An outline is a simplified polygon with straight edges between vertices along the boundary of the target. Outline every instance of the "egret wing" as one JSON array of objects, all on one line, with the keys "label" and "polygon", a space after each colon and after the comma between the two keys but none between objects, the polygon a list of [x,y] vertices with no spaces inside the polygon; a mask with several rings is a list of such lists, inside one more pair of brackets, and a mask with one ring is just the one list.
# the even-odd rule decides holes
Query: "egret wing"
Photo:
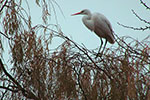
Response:
[{"label": "egret wing", "polygon": [[110,43],[114,43],[115,41],[114,40],[113,31],[110,23],[104,15],[98,13],[94,13],[96,14],[93,14],[92,18],[94,22],[94,31],[99,37],[104,38],[110,42]]}]

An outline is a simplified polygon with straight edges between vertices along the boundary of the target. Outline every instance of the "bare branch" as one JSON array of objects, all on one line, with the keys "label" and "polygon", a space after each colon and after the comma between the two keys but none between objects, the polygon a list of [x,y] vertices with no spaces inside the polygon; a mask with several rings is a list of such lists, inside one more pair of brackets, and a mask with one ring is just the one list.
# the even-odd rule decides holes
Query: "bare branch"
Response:
[{"label": "bare branch", "polygon": [[150,7],[145,4],[147,3],[145,3],[141,0],[140,0],[141,4],[145,7],[146,7],[146,9],[150,10]]},{"label": "bare branch", "polygon": [[8,1],[9,0],[6,0],[3,6],[1,7],[0,12],[2,12],[2,11],[6,5]]},{"label": "bare branch", "polygon": [[[25,90],[13,77],[8,73],[4,67],[4,66],[1,59],[0,60],[0,66],[6,75],[7,76],[17,85],[19,90],[21,90],[23,95],[28,98],[32,99],[39,100],[39,98],[35,96],[32,92],[28,91]],[[5,87],[5,89],[6,89],[6,88]]]},{"label": "bare branch", "polygon": [[7,90],[6,90],[3,92],[2,93],[0,100],[4,100],[3,97],[4,99],[6,92],[7,94]]},{"label": "bare branch", "polygon": [[[78,84],[82,92],[85,99],[86,100],[88,100],[84,90],[81,84],[80,75],[81,74],[77,72],[75,68],[75,66],[73,69],[77,75],[77,78]],[[81,71],[82,66],[80,69]]]},{"label": "bare branch", "polygon": [[87,52],[82,48],[81,48],[73,41],[67,37],[62,34],[60,36],[65,39],[66,39],[74,44],[75,46],[76,47],[86,55],[94,65],[98,70],[103,72],[107,75],[110,80],[112,80],[111,75],[108,74],[110,73],[108,73],[97,65],[93,59],[92,59],[88,53],[89,52]]},{"label": "bare branch", "polygon": [[134,30],[139,30],[144,31],[148,29],[150,29],[150,26],[141,27],[137,28],[136,27],[128,26],[122,24],[118,22],[117,23],[117,24],[125,28],[128,28]]},{"label": "bare branch", "polygon": [[19,91],[20,90],[15,90],[8,87],[0,86],[1,89],[5,89],[15,93]]},{"label": "bare branch", "polygon": [[10,38],[6,35],[4,33],[0,32],[0,34],[1,34],[6,37],[6,38],[10,40]]},{"label": "bare branch", "polygon": [[132,9],[133,14],[141,21],[145,23],[150,24],[150,22],[147,21],[143,19],[135,13],[136,12]]}]

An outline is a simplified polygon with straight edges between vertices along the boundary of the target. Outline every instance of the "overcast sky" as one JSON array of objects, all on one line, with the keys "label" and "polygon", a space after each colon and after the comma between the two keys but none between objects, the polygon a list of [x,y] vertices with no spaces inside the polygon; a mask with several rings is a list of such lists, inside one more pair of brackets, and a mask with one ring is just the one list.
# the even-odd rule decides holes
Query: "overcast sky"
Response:
[{"label": "overcast sky", "polygon": [[[145,32],[140,31],[136,31],[124,28],[118,25],[117,22],[119,22],[125,25],[133,26],[138,27],[145,26],[145,24],[139,21],[133,14],[131,10],[133,9],[137,14],[143,18],[149,21],[150,21],[149,18],[150,12],[147,10],[141,5],[139,0],[56,0],[56,1],[59,5],[61,8],[65,17],[65,19],[63,16],[57,6],[53,3],[55,5],[58,22],[64,34],[71,37],[76,42],[80,44],[82,43],[87,47],[90,49],[92,49],[97,48],[100,44],[99,38],[92,32],[87,29],[82,22],[82,17],[84,16],[69,16],[72,14],[80,11],[84,9],[88,9],[92,11],[90,12],[98,12],[104,14],[108,19],[111,22],[114,32],[120,36],[130,36],[135,38],[136,39],[141,40],[143,39],[150,34],[149,31],[143,31]],[[31,6],[31,11],[33,22],[37,24],[38,23],[40,23],[39,20],[42,17],[40,16],[39,15],[39,11],[37,10],[38,6]],[[53,43],[54,45],[57,44],[58,40],[54,40]],[[54,20],[53,17],[51,22],[50,20],[50,24]],[[146,3],[150,5],[150,1]],[[109,43],[108,46],[109,48]]]},{"label": "overcast sky", "polygon": [[[124,28],[118,25],[117,22],[119,22],[125,25],[133,26],[138,27],[145,26],[145,24],[144,24],[137,19],[132,13],[131,11],[132,9],[143,18],[149,21],[150,21],[149,19],[150,11],[145,9],[142,5],[141,5],[139,0],[56,0],[56,1],[61,8],[65,17],[65,19],[63,16],[57,6],[53,3],[56,10],[56,11],[58,22],[64,34],[70,37],[76,42],[80,44],[82,43],[89,49],[93,49],[98,48],[99,44],[100,46],[100,41],[98,37],[92,32],[87,29],[82,22],[82,20],[81,20],[83,16],[69,16],[72,14],[80,11],[84,9],[88,9],[92,11],[90,12],[98,12],[104,14],[108,19],[111,22],[113,29],[118,36],[130,36],[135,38],[136,39],[141,40],[143,39],[150,34],[148,30],[143,32],[144,31],[136,31]],[[42,12],[36,4],[35,6],[35,2],[32,2],[35,0],[28,0],[29,2],[30,7],[30,11],[32,19],[33,25],[37,24],[42,23],[41,18],[41,12]],[[60,41],[55,38],[52,42],[52,46],[56,46],[57,47],[59,43],[63,42],[61,41]],[[54,18],[50,18],[52,19],[48,22],[51,24],[54,22]],[[150,1],[146,0],[148,5],[150,5]],[[108,43],[107,47],[109,47],[111,45]],[[27,6],[23,4],[23,6],[27,7]],[[53,17],[53,15],[55,13],[51,13]],[[50,0],[52,1],[54,0]]]},{"label": "overcast sky", "polygon": [[[150,35],[149,31],[142,32],[140,31],[136,31],[128,29],[126,29],[118,25],[117,22],[119,22],[125,25],[133,26],[137,27],[144,26],[146,25],[142,23],[132,14],[132,9],[143,18],[144,18],[150,21],[149,18],[150,12],[143,7],[140,3],[139,0],[57,0],[63,11],[66,18],[65,20],[62,18],[61,17],[59,21],[61,26],[64,33],[69,34],[71,35],[76,42],[82,43],[86,45],[87,47],[92,48],[96,48],[99,44],[99,38],[90,31],[83,25],[82,20],[81,20],[83,16],[70,16],[70,14],[81,11],[83,9],[90,9],[92,13],[93,12],[98,12],[104,14],[108,19],[111,22],[114,32],[120,36],[130,36],[135,38],[139,40],[141,40],[147,36],[149,33]],[[150,4],[150,0],[148,3]]]},{"label": "overcast sky", "polygon": [[[119,22],[125,25],[133,26],[138,27],[145,26],[145,24],[144,24],[137,19],[133,14],[131,10],[133,9],[133,10],[143,18],[144,18],[149,21],[149,16],[150,12],[143,7],[140,3],[140,0],[54,0],[58,3],[62,10],[65,17],[65,19],[63,16],[57,6],[53,3],[55,7],[57,16],[58,22],[64,34],[71,37],[76,42],[80,44],[82,43],[87,47],[90,49],[92,49],[97,48],[100,44],[99,38],[92,32],[87,29],[82,22],[82,17],[84,16],[69,16],[72,14],[80,11],[84,9],[88,9],[92,11],[90,12],[98,12],[104,14],[108,19],[111,22],[113,29],[117,35],[118,34],[120,36],[130,36],[135,38],[136,39],[141,40],[143,39],[150,34],[149,31],[143,31],[145,32],[140,31],[136,31],[124,28],[118,25],[117,22]],[[41,16],[39,16],[39,12],[41,12],[37,9],[40,7],[32,5],[34,3],[29,3],[31,6],[31,12],[33,21],[35,24],[40,23],[40,20]],[[52,45],[56,45],[58,42],[58,40],[54,40]],[[50,22],[51,23],[52,23],[54,19],[52,18]],[[146,3],[150,4],[150,1]],[[109,48],[109,43],[108,46]]]}]

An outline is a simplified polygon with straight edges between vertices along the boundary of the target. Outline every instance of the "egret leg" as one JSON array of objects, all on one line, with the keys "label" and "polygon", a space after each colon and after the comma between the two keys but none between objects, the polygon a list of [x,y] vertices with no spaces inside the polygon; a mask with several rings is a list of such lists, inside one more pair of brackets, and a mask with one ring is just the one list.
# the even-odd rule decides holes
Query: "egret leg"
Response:
[{"label": "egret leg", "polygon": [[[97,55],[96,54],[96,59],[99,55],[101,57],[102,56],[106,46],[107,42],[107,40],[105,40],[104,48],[103,49],[101,53],[99,53],[100,51],[99,49],[99,51]],[[100,47],[100,48],[101,49],[103,42],[102,43]]]},{"label": "egret leg", "polygon": [[107,38],[105,41],[104,47],[101,53],[102,55],[104,51],[107,43]]},{"label": "egret leg", "polygon": [[101,42],[101,44],[99,48],[98,52],[96,56],[96,58],[99,56],[101,48],[102,48],[103,42],[102,38],[100,38]]},{"label": "egret leg", "polygon": [[102,47],[103,43],[103,42],[102,38],[100,38],[101,42],[100,48],[99,48],[98,52],[99,54]]}]

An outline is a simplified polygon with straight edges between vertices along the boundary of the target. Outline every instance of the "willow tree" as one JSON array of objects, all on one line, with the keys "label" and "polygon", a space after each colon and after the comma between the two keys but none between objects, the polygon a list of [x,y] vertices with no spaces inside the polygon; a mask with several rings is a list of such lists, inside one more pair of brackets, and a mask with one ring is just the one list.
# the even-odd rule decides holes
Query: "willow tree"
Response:
[{"label": "willow tree", "polygon": [[[33,21],[29,9],[33,8],[29,6],[28,1],[24,1],[28,6],[24,8],[22,0],[0,0],[0,16],[1,25],[0,32],[0,57],[1,55],[0,64],[0,96],[1,100],[30,100],[28,99],[37,100],[90,100],[117,100],[126,99],[146,100],[150,99],[150,58],[150,36],[147,36],[143,41],[139,41],[131,37],[126,36],[122,37],[115,35],[117,46],[111,46],[110,48],[106,48],[102,56],[95,59],[96,54],[96,50],[90,50],[83,45],[81,45],[75,42],[63,33],[57,24],[51,23],[48,18],[52,16],[56,17],[56,10],[53,8],[57,7],[60,8],[56,1],[52,0],[35,0],[35,4],[40,8],[42,12],[41,19],[43,20],[43,24],[32,25]],[[54,37],[59,38],[63,40],[61,44],[54,49],[50,49],[51,42]],[[149,30],[150,23],[140,17],[133,11],[134,15],[142,22],[147,23],[145,30]],[[134,29],[143,30],[144,28],[136,28],[120,24],[122,26],[127,28]],[[150,8],[141,0],[142,6],[149,10]],[[9,61],[5,61],[6,54],[9,55]],[[8,54],[4,53],[6,49],[10,52]],[[127,38],[130,42],[126,43]],[[51,13],[52,10],[55,13]]]}]

